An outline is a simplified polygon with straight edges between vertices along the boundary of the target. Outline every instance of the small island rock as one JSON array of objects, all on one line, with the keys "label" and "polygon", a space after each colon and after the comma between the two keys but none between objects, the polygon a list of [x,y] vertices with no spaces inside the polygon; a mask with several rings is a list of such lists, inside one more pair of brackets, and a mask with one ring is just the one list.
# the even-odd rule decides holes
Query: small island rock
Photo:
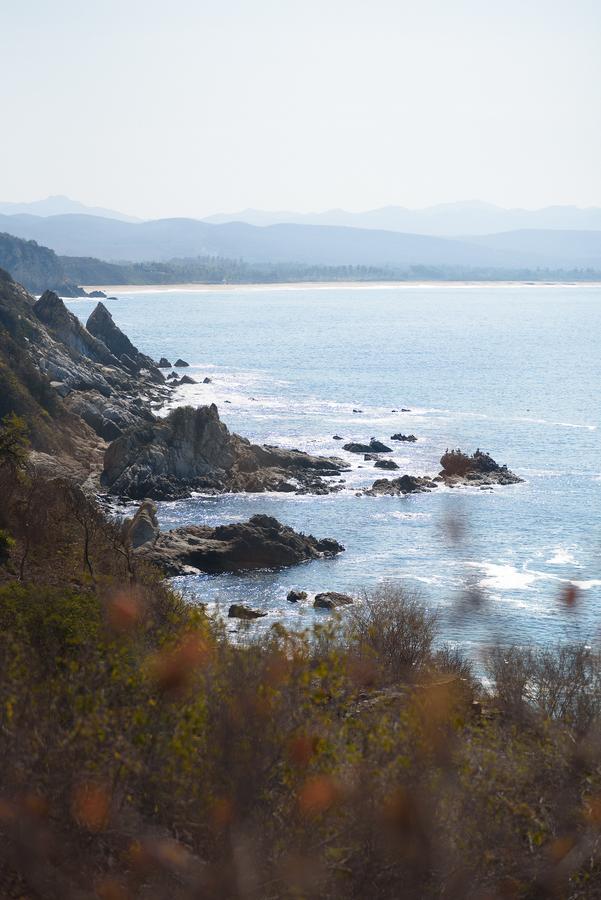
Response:
[{"label": "small island rock", "polygon": [[233,604],[229,607],[228,614],[228,618],[237,618],[245,620],[252,620],[267,616],[267,613],[254,610],[242,604]]},{"label": "small island rock", "polygon": [[315,608],[326,609],[331,610],[343,606],[349,605],[353,603],[353,598],[345,594],[331,591],[333,592],[323,592],[316,595],[313,604]]}]

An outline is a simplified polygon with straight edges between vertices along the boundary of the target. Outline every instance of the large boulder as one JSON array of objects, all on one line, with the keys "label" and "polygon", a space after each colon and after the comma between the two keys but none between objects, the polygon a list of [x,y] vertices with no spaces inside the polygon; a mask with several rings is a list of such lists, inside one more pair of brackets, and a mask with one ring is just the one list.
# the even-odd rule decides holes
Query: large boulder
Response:
[{"label": "large boulder", "polygon": [[140,547],[155,544],[160,532],[158,521],[156,516],[157,508],[152,500],[145,500],[140,505],[133,518],[124,520],[123,531],[126,542],[130,544],[133,549],[137,549]]},{"label": "large boulder", "polygon": [[276,568],[294,565],[307,560],[329,558],[343,551],[344,547],[331,538],[319,540],[311,535],[304,535],[266,515],[256,515],[246,522],[229,524],[215,527],[194,525],[182,527],[160,534],[152,546],[145,544],[140,551],[144,558],[160,567],[170,576],[187,573],[193,570],[208,573],[235,572],[265,568]]},{"label": "large boulder", "polygon": [[353,598],[348,595],[337,592],[331,591],[317,594],[314,599],[314,607],[317,608],[330,610],[338,608],[342,606],[351,605],[353,602]]},{"label": "large boulder", "polygon": [[267,616],[267,613],[255,610],[243,604],[231,604],[227,613],[229,618],[236,618],[244,620],[253,620]]}]

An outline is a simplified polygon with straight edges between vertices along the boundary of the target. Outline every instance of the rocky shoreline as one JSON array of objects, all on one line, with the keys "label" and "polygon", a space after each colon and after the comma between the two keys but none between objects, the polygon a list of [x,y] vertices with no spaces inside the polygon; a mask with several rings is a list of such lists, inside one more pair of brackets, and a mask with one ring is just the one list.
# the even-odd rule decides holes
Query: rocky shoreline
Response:
[{"label": "rocky shoreline", "polygon": [[[303,561],[334,556],[345,549],[332,538],[320,539],[298,533],[268,516],[254,516],[248,522],[214,527],[194,525],[160,534],[153,501],[182,499],[194,492],[219,494],[223,492],[325,494],[342,490],[348,465],[339,457],[318,457],[299,450],[256,444],[226,428],[215,405],[177,407],[162,419],[155,414],[170,399],[179,379],[161,371],[171,363],[163,356],[158,363],[139,351],[115,323],[109,311],[100,301],[83,326],[54,292],[46,291],[37,301],[5,274],[0,277],[0,318],[26,363],[43,386],[34,387],[38,393],[51,391],[45,406],[53,410],[55,429],[41,427],[32,434],[33,458],[48,470],[68,474],[89,492],[102,492],[118,500],[144,501],[133,519],[125,522],[134,552],[171,575],[192,571],[218,572],[293,565]],[[435,477],[405,474],[392,478],[380,478],[362,492],[364,496],[395,496],[432,491],[442,484],[451,487],[469,486],[484,489],[521,482],[521,478],[480,450],[470,456],[459,450],[447,450],[441,458],[441,471]],[[342,445],[345,452],[362,455],[377,468],[395,470],[399,464],[381,455],[393,452],[390,446],[373,437],[368,442],[352,441]],[[391,434],[391,441],[416,443],[416,435]],[[179,357],[174,365],[182,369],[189,364]]]}]

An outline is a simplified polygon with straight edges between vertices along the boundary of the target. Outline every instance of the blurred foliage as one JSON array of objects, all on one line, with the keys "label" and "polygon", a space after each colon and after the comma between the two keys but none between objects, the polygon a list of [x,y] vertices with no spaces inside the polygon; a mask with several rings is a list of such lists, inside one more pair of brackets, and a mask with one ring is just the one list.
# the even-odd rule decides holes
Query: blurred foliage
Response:
[{"label": "blurred foliage", "polygon": [[597,855],[601,824],[599,656],[582,646],[536,652],[499,647],[489,655],[490,687],[485,692],[458,651],[438,646],[436,617],[396,586],[364,597],[341,618],[324,617],[311,633],[295,634],[277,625],[259,635],[243,623],[234,644],[222,623],[174,593],[155,571],[138,563],[117,525],[108,521],[93,501],[67,483],[29,472],[25,482],[16,482],[1,515],[13,538],[8,565],[0,569],[0,896],[18,898],[271,898],[576,897],[600,895]]}]

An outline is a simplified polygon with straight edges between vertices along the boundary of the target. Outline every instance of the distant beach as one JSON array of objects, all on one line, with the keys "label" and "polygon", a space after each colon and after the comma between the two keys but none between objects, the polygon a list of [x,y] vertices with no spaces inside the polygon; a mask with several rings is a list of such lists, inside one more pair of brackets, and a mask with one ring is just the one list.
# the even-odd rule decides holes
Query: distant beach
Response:
[{"label": "distant beach", "polygon": [[511,286],[527,287],[582,286],[599,286],[600,282],[590,281],[454,281],[408,281],[358,281],[313,282],[221,283],[215,284],[201,283],[153,284],[137,285],[130,284],[110,285],[103,284],[81,285],[86,292],[101,290],[109,296],[119,293],[134,293],[203,292],[247,290],[328,290],[345,289],[349,290],[378,289],[426,288],[433,290],[437,288],[501,288]]}]

